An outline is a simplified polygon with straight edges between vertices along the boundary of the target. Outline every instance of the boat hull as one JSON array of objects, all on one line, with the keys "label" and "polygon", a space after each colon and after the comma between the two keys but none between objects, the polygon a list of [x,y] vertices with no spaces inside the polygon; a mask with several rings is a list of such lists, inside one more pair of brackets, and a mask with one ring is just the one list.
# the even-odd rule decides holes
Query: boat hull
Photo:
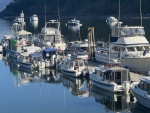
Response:
[{"label": "boat hull", "polygon": [[114,85],[113,84],[109,84],[98,79],[96,79],[98,78],[92,75],[90,75],[90,78],[93,85],[104,90],[111,92],[116,92],[114,89]]},{"label": "boat hull", "polygon": [[136,71],[143,73],[149,74],[148,73],[150,70],[150,58],[126,58],[122,59],[121,67],[122,65],[122,67],[126,67],[131,70]]},{"label": "boat hull", "polygon": [[74,77],[80,77],[81,73],[82,72],[78,72],[74,70],[61,69],[61,72],[64,74]]}]

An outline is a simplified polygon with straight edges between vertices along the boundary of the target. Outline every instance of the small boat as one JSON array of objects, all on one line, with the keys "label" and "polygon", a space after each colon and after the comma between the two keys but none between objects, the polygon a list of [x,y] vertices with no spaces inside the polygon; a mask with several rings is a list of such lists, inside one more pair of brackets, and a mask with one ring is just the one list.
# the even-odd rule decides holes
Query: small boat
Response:
[{"label": "small boat", "polygon": [[132,83],[130,88],[132,92],[136,98],[139,103],[146,107],[150,109],[150,105],[149,107],[150,103],[150,77],[144,77],[140,79],[140,82],[134,82]]},{"label": "small boat", "polygon": [[68,21],[68,25],[74,25],[72,26],[76,25],[79,25],[80,23],[80,21],[75,19],[75,18]]},{"label": "small boat", "polygon": [[83,59],[75,58],[76,59],[71,59],[71,55],[69,53],[66,58],[62,61],[60,62],[59,67],[62,73],[73,77],[81,77],[81,75],[85,75],[86,71],[86,67],[85,63]]},{"label": "small boat", "polygon": [[116,93],[119,92],[123,92],[127,93],[129,92],[130,84],[130,79],[129,70],[121,67],[110,65],[106,66],[100,66],[94,69],[96,70],[91,73],[93,74],[90,74],[91,83],[96,86],[102,89],[106,90],[110,92]]},{"label": "small boat", "polygon": [[37,40],[39,41],[38,44],[41,48],[52,47],[52,46],[54,47],[55,45],[55,48],[60,49],[63,51],[66,49],[66,44],[63,38],[63,35],[61,34],[60,27],[60,22],[56,20],[51,20],[47,22],[46,22],[44,27],[42,28],[41,32],[38,36],[39,39]]},{"label": "small boat", "polygon": [[77,58],[88,59],[88,39],[83,40],[85,41],[73,41],[68,43],[68,46],[66,50],[65,51],[66,54],[70,54],[77,57]]},{"label": "small boat", "polygon": [[118,21],[118,19],[114,18],[116,17],[110,16],[111,17],[107,18],[106,23],[111,26],[113,26],[117,25]]},{"label": "small boat", "polygon": [[30,21],[38,21],[38,16],[35,14],[30,17]]},{"label": "small boat", "polygon": [[37,68],[37,69],[41,69],[45,68],[45,62],[43,60],[42,53],[38,51],[40,51],[40,48],[38,47],[31,47],[33,48],[29,47],[26,47],[25,52],[21,53],[20,54],[17,58],[17,61],[20,66],[28,69],[32,69],[30,70]]}]

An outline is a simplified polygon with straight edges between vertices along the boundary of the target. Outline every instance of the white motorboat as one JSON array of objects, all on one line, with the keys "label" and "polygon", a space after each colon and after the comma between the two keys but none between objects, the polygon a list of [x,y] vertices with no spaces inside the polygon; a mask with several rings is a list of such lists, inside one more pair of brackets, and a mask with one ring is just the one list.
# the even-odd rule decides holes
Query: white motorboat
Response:
[{"label": "white motorboat", "polygon": [[150,103],[150,77],[144,77],[140,79],[140,82],[134,82],[132,83],[130,88],[136,98],[139,103],[146,107],[150,109],[150,105],[149,107]]},{"label": "white motorboat", "polygon": [[83,59],[75,58],[76,59],[71,59],[71,55],[69,53],[66,58],[60,62],[59,67],[59,68],[63,74],[64,74],[74,77],[81,77],[81,75],[85,75],[86,73],[86,66]]},{"label": "white motorboat", "polygon": [[48,23],[47,21],[44,28],[42,28],[41,33],[40,32],[38,39],[39,37],[39,43],[38,45],[43,48],[52,46],[58,49],[61,49],[62,51],[66,49],[66,43],[65,43],[60,31],[60,22],[59,22],[55,20],[50,20]]},{"label": "white motorboat", "polygon": [[127,69],[116,66],[107,65],[109,66],[104,67],[106,66],[101,66],[95,69],[95,70],[91,75],[90,73],[90,77],[92,84],[100,88],[114,93],[117,92],[123,92],[128,93],[130,86],[130,79],[129,70]]},{"label": "white motorboat", "polygon": [[80,21],[74,18],[75,19],[72,19],[68,21],[68,25],[74,25],[72,26],[76,25],[79,25],[80,23]]},{"label": "white motorboat", "polygon": [[70,54],[77,57],[77,58],[88,59],[88,39],[83,40],[85,41],[73,41],[68,43],[68,46],[65,52],[66,54]]},{"label": "white motorboat", "polygon": [[38,16],[35,14],[30,17],[30,21],[38,21]]},{"label": "white motorboat", "polygon": [[116,17],[110,16],[111,17],[107,18],[106,23],[107,21],[107,24],[111,26],[111,27],[117,25],[118,21],[118,19],[114,18]]},{"label": "white motorboat", "polygon": [[25,52],[21,53],[20,54],[17,58],[17,61],[20,67],[22,67],[26,68],[31,69],[31,70],[36,68],[39,69],[44,69],[45,67],[45,63],[43,59],[42,54],[43,53],[37,51],[40,51],[40,47],[34,47],[34,45],[31,49],[31,47],[27,47],[25,48]]},{"label": "white motorboat", "polygon": [[25,25],[24,18],[24,14],[22,9],[22,13],[21,11],[20,16],[16,17],[13,21],[15,23],[20,23],[24,25]]},{"label": "white motorboat", "polygon": [[105,50],[109,51],[108,54],[103,54],[103,52],[96,52],[95,55],[95,59],[98,61],[103,62],[103,58],[107,59],[108,62],[110,61],[108,59],[115,59],[115,61],[121,61],[121,66],[129,68],[130,70],[134,70],[138,71],[142,73],[148,73],[150,64],[150,53],[149,51],[150,45],[148,41],[145,37],[144,27],[138,26],[121,26],[122,22],[118,22],[118,25],[116,26],[112,26],[111,29],[111,37],[109,46],[105,49]]}]

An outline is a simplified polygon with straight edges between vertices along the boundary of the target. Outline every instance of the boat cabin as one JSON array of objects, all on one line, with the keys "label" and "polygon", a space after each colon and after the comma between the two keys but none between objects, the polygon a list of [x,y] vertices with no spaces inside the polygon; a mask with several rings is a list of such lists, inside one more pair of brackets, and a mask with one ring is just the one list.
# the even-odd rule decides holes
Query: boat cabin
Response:
[{"label": "boat cabin", "polygon": [[130,81],[130,77],[129,70],[124,68],[118,67],[112,67],[110,68],[103,67],[99,68],[95,70],[95,74],[101,77],[103,81],[112,82],[114,82],[118,85],[122,85],[124,81]]},{"label": "boat cabin", "polygon": [[150,78],[149,77],[146,77],[142,78],[138,85],[138,88],[147,92],[149,96],[150,94]]}]

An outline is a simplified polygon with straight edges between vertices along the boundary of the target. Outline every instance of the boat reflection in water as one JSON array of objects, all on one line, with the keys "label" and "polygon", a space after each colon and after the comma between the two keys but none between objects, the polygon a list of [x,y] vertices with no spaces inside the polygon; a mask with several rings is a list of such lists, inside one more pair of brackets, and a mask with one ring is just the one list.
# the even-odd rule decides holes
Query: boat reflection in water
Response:
[{"label": "boat reflection in water", "polygon": [[90,97],[89,96],[88,86],[86,82],[86,81],[80,78],[77,78],[71,77],[67,75],[62,75],[62,81],[64,86],[68,88],[69,92],[70,90],[72,94],[79,97],[80,98]]},{"label": "boat reflection in water", "polygon": [[144,106],[139,103],[137,101],[131,109],[131,112],[134,113],[150,113],[150,109],[145,107],[146,106]]},{"label": "boat reflection in water", "polygon": [[90,89],[90,94],[95,97],[95,101],[99,103],[104,105],[105,107],[106,112],[112,111],[117,112],[130,112],[131,107],[134,105],[135,99],[133,96],[134,95],[128,94],[120,94],[122,93],[117,94],[108,92],[94,86],[93,85]]},{"label": "boat reflection in water", "polygon": [[49,83],[58,84],[56,83],[61,83],[61,79],[60,72],[56,71],[58,70],[46,68],[44,71],[45,73],[42,77],[43,80],[44,78],[45,82]]},{"label": "boat reflection in water", "polygon": [[83,25],[78,25],[74,26],[68,25],[68,29],[71,30],[72,33],[76,33],[80,32],[80,27]]}]

